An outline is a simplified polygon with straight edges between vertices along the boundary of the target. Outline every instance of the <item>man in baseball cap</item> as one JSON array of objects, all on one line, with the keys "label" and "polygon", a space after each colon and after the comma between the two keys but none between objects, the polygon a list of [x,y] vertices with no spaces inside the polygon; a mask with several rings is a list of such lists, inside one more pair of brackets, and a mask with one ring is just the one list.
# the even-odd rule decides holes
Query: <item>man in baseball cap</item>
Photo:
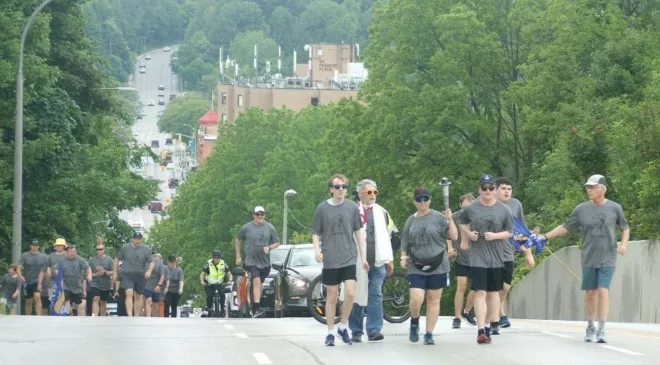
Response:
[{"label": "man in baseball cap", "polygon": [[[607,181],[603,175],[596,174],[589,177],[584,185],[586,189],[589,201],[581,203],[575,208],[566,222],[539,238],[547,240],[565,235],[567,232],[581,229],[583,233],[581,249],[581,256],[582,276],[581,289],[586,292],[585,308],[588,324],[584,341],[591,342],[606,343],[605,324],[607,318],[609,306],[609,289],[615,270],[617,258],[617,253],[624,256],[629,239],[630,230],[621,205],[604,197],[607,190]],[[615,226],[619,227],[621,231],[621,243],[617,245]],[[598,321],[598,331],[593,325],[597,315]],[[600,299],[596,308],[596,297]]]}]

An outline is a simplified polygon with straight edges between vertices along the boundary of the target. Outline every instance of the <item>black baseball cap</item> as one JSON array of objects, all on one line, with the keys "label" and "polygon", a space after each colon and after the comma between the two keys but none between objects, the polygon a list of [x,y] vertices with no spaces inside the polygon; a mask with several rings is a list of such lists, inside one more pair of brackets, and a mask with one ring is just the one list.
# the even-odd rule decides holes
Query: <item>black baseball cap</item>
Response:
[{"label": "black baseball cap", "polygon": [[40,245],[39,240],[35,239],[32,239],[30,245],[37,246],[39,246]]},{"label": "black baseball cap", "polygon": [[496,180],[493,177],[493,176],[486,174],[487,175],[482,175],[479,179],[479,186],[481,186],[485,184],[492,184],[494,185]]},{"label": "black baseball cap", "polygon": [[168,262],[176,262],[177,260],[176,256],[174,255],[169,255],[168,260]]},{"label": "black baseball cap", "polygon": [[132,237],[135,238],[141,238],[139,239],[143,238],[142,234],[141,233],[136,231],[136,232],[133,233]]},{"label": "black baseball cap", "polygon": [[419,197],[425,196],[430,198],[431,196],[431,195],[427,188],[423,187],[417,187],[414,191],[414,197],[415,199]]}]

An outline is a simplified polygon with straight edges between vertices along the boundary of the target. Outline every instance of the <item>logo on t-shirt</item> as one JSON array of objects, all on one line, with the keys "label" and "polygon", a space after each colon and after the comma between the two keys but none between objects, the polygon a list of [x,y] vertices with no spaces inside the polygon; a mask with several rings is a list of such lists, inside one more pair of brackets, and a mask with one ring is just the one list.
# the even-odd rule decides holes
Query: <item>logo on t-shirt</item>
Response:
[{"label": "logo on t-shirt", "polygon": [[606,220],[606,215],[602,212],[591,217],[591,221],[589,225],[590,228],[589,231],[590,238],[603,238],[607,237],[607,231],[605,222]]},{"label": "logo on t-shirt", "polygon": [[485,215],[487,216],[482,216],[480,219],[480,228],[479,232],[482,236],[485,232],[496,232],[495,225],[495,216],[493,215]]},{"label": "logo on t-shirt", "polygon": [[331,235],[340,235],[344,234],[344,218],[343,214],[336,214],[332,219],[332,224]]}]

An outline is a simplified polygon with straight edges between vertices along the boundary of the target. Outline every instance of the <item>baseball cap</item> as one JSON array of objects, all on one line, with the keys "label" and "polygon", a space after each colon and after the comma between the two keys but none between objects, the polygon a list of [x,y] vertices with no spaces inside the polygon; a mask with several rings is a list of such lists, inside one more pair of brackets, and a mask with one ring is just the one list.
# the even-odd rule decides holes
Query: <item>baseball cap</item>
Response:
[{"label": "baseball cap", "polygon": [[65,241],[63,238],[57,238],[53,246],[66,246],[66,242]]},{"label": "baseball cap", "polygon": [[136,231],[136,232],[133,233],[132,237],[135,238],[141,238],[143,237],[141,233]]},{"label": "baseball cap", "polygon": [[587,181],[584,185],[587,186],[592,186],[599,185],[607,186],[607,182],[605,177],[601,175],[597,174],[590,176]]},{"label": "baseball cap", "polygon": [[255,206],[254,213],[264,212],[265,214],[265,209],[261,206],[257,206],[256,208]]},{"label": "baseball cap", "polygon": [[427,188],[423,187],[417,187],[414,191],[414,197],[415,199],[422,196],[431,197],[431,195]]},{"label": "baseball cap", "polygon": [[482,175],[479,179],[479,186],[481,186],[484,184],[490,183],[491,184],[495,184],[495,180],[491,175],[485,174],[487,175]]},{"label": "baseball cap", "polygon": [[32,239],[30,245],[32,245],[39,246],[40,244],[38,240],[36,239]]}]

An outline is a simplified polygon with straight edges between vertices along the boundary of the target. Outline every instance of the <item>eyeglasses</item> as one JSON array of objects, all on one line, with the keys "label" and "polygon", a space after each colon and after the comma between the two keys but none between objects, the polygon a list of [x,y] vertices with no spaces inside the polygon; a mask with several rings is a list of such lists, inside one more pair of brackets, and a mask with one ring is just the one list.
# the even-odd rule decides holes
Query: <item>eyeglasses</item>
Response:
[{"label": "eyeglasses", "polygon": [[370,191],[366,191],[367,196],[368,195],[372,195],[377,196],[379,192],[378,190],[368,190]]},{"label": "eyeglasses", "polygon": [[426,196],[420,196],[415,198],[415,201],[419,203],[423,203],[429,201],[430,199],[430,197]]},{"label": "eyeglasses", "polygon": [[104,250],[104,248],[96,248],[96,251],[100,251]]},{"label": "eyeglasses", "polygon": [[495,186],[491,185],[483,185],[485,186],[481,186],[480,189],[484,191],[493,191],[495,190]]},{"label": "eyeglasses", "polygon": [[349,184],[336,184],[332,186],[335,190],[344,190],[348,189]]}]

